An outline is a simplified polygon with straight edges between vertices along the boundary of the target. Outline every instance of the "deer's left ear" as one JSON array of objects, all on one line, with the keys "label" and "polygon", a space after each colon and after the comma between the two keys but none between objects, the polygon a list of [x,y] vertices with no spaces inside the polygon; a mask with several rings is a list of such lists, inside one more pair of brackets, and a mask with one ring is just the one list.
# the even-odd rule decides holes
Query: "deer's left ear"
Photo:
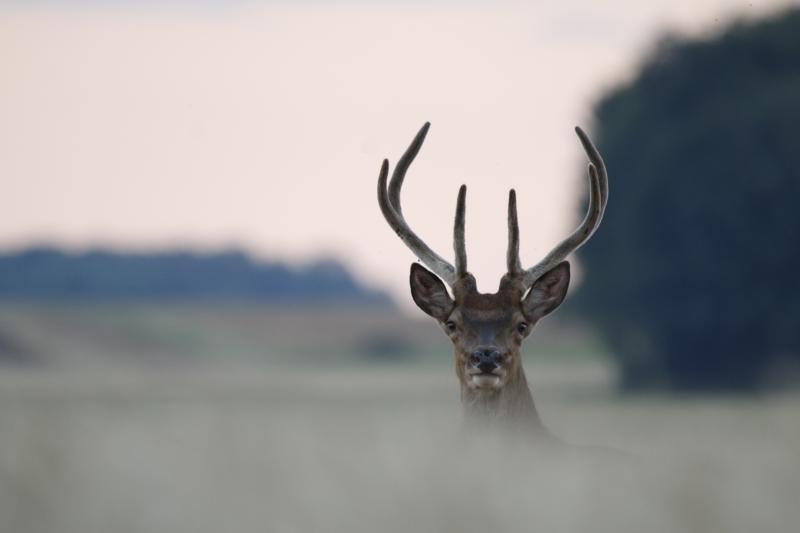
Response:
[{"label": "deer's left ear", "polygon": [[570,264],[564,260],[542,276],[534,283],[529,292],[522,302],[523,312],[530,320],[535,321],[555,310],[565,298],[570,280]]}]

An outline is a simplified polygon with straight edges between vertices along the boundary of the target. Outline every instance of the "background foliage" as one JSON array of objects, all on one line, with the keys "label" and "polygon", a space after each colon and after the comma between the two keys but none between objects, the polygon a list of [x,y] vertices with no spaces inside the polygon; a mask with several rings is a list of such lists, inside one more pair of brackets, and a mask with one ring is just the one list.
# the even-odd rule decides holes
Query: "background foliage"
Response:
[{"label": "background foliage", "polygon": [[302,267],[291,267],[279,261],[264,262],[255,260],[243,252],[236,250],[208,253],[177,251],[129,253],[98,249],[80,253],[69,253],[60,249],[42,247],[0,254],[0,301],[133,302],[164,302],[168,301],[280,303],[285,304],[343,304],[387,307],[392,305],[388,294],[362,286],[342,264],[332,259],[321,259]]},{"label": "background foliage", "polygon": [[794,9],[767,20],[737,23],[714,37],[699,40],[664,37],[631,82],[608,92],[595,107],[595,136],[610,173],[611,200],[601,229],[580,255],[587,268],[586,281],[576,295],[573,309],[597,324],[623,369],[623,385],[630,387],[664,384],[679,389],[750,388],[761,384],[767,370],[797,366],[800,352],[800,280],[800,213],[800,10]]}]

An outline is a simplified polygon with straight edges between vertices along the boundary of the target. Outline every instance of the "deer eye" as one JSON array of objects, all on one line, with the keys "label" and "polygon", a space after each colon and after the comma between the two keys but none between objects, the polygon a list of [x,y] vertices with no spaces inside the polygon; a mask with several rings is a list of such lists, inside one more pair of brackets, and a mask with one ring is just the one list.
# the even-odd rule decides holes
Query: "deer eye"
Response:
[{"label": "deer eye", "polygon": [[520,334],[524,334],[527,332],[528,328],[528,324],[523,322],[519,324],[518,324],[516,329]]},{"label": "deer eye", "polygon": [[449,320],[445,323],[446,329],[450,332],[454,332],[456,329],[456,325],[454,321],[450,320]]}]

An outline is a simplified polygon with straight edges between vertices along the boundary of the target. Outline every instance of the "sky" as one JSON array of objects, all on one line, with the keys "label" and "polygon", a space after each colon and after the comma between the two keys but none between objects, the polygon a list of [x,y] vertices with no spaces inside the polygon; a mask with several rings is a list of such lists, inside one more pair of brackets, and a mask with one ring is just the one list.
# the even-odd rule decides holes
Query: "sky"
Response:
[{"label": "sky", "polygon": [[[321,256],[339,258],[371,285],[389,289],[400,302],[408,301],[408,266],[415,258],[385,224],[376,201],[376,179],[384,156],[394,164],[425,120],[433,123],[425,145],[408,172],[403,194],[404,213],[411,226],[442,256],[452,258],[452,222],[458,186],[467,183],[467,245],[470,267],[483,291],[494,291],[505,266],[507,189],[517,188],[523,264],[532,265],[580,221],[579,205],[586,193],[585,157],[572,128],[579,124],[592,134],[591,107],[604,92],[627,79],[664,31],[688,35],[711,33],[738,17],[759,17],[796,1],[695,0],[512,2],[289,1],[255,2],[56,1],[0,2],[0,250],[47,242],[78,250],[98,246],[143,250],[180,246],[204,251],[240,247],[260,258],[305,262]],[[614,209],[613,168],[608,209]]]}]

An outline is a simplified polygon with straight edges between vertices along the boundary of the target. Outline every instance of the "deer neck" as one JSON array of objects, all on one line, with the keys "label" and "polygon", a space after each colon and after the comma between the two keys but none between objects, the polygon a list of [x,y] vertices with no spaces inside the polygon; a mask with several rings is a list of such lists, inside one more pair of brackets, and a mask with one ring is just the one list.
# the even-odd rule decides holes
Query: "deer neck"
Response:
[{"label": "deer neck", "polygon": [[471,420],[498,423],[509,422],[515,425],[544,430],[530,391],[524,372],[520,366],[516,375],[500,390],[487,390],[471,389],[462,383],[461,392],[461,397],[466,419]]}]

